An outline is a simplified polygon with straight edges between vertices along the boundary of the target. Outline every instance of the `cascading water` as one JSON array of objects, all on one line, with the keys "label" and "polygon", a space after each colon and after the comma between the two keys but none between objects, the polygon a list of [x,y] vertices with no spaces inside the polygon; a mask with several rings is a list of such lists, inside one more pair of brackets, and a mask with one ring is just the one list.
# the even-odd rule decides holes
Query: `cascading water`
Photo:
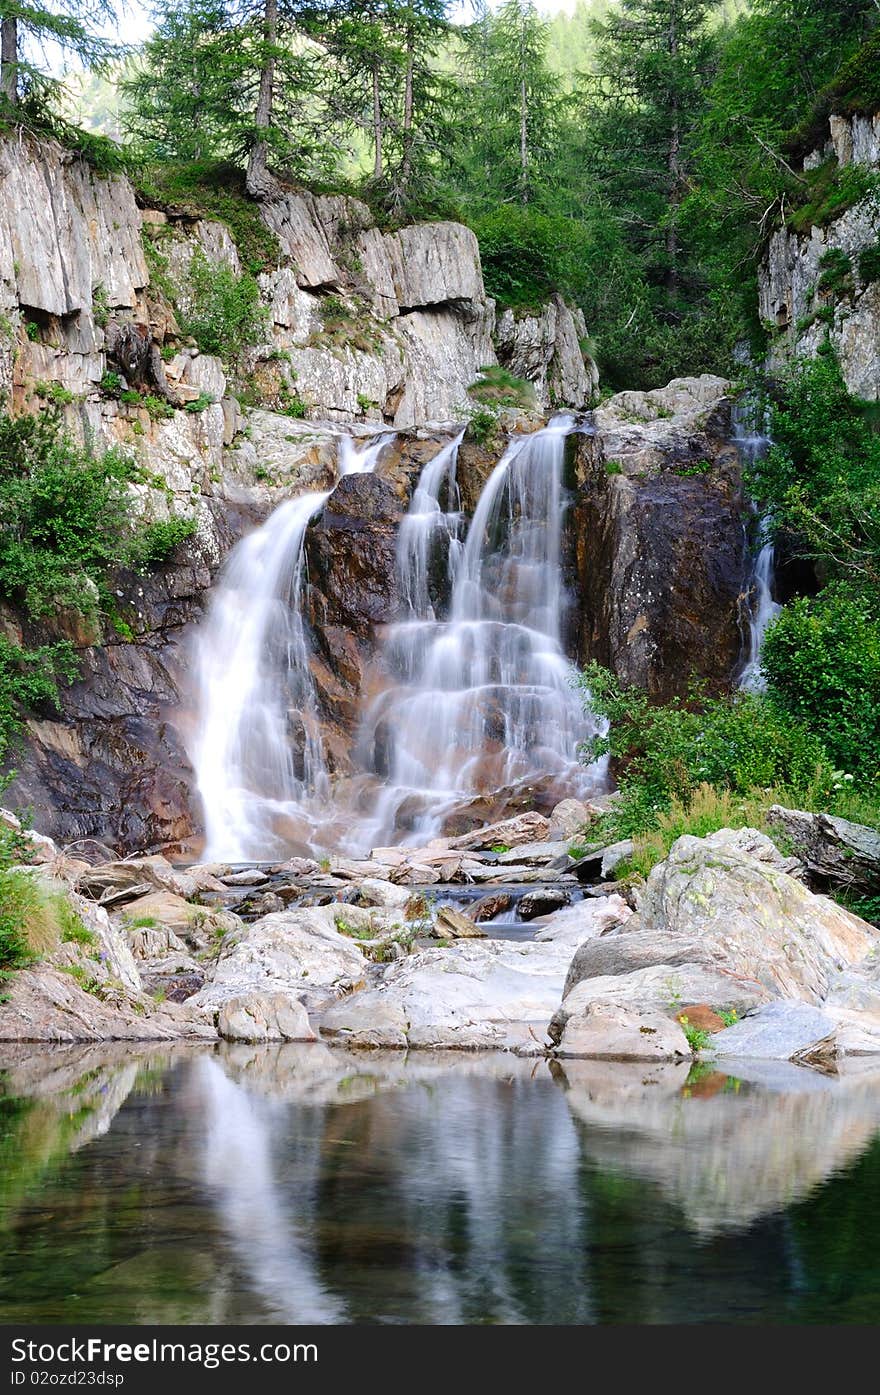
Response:
[{"label": "cascading water", "polygon": [[[295,843],[308,843],[317,807],[327,798],[329,787],[303,613],[306,529],[330,494],[311,493],[283,502],[263,525],[234,548],[218,583],[206,622],[196,636],[194,661],[198,719],[189,749],[204,810],[207,859],[237,862],[271,857]],[[347,436],[339,440],[338,475],[370,471],[393,436],[385,433],[359,449]]]},{"label": "cascading water", "polygon": [[[749,644],[748,655],[739,679],[739,688],[755,692],[761,692],[766,684],[761,671],[761,654],[765,632],[782,608],[773,598],[775,550],[769,535],[767,520],[761,519],[758,535],[759,547],[754,561],[749,594]],[[741,456],[747,464],[761,458],[766,452],[770,443],[768,435],[749,430],[743,410],[736,408],[733,415],[734,439]]]},{"label": "cascading water", "polygon": [[[361,736],[360,754],[385,780],[364,838],[374,842],[407,826],[414,841],[438,832],[445,814],[461,800],[539,778],[557,777],[569,794],[594,788],[597,775],[577,763],[577,747],[592,731],[561,642],[565,600],[562,580],[563,472],[566,438],[575,425],[571,417],[559,417],[543,430],[512,442],[487,482],[463,543],[455,469],[458,441],[445,448],[426,468],[398,541],[398,564],[405,614],[389,631],[384,660],[393,681],[369,706]],[[447,585],[451,595],[447,620],[437,618],[431,580],[445,548]]]}]

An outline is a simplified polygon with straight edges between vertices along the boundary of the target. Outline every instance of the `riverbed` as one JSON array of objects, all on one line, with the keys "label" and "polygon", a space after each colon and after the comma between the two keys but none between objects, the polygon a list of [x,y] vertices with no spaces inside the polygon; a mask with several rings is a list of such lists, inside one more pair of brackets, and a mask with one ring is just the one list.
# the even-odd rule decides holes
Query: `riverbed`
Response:
[{"label": "riverbed", "polygon": [[880,1072],[851,1066],[843,1077],[765,1063],[642,1066],[582,1061],[523,1060],[504,1054],[346,1052],[320,1044],[271,1047],[15,1047],[0,1054],[0,1322],[177,1323],[864,1323],[880,1321]]}]

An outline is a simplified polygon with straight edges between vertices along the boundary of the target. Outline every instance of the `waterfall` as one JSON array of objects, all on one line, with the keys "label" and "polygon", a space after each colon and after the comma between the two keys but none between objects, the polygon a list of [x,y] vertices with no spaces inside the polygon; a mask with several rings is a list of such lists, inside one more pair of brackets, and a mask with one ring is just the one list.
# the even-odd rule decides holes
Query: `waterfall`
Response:
[{"label": "waterfall", "polygon": [[[222,572],[206,619],[195,638],[194,667],[197,698],[197,724],[188,747],[204,812],[206,836],[205,859],[234,862],[261,859],[282,853],[293,844],[309,844],[316,806],[327,799],[329,786],[303,611],[305,583],[305,540],[308,523],[321,510],[331,491],[309,493],[282,503],[262,526],[235,546]],[[358,449],[348,436],[339,441],[338,476],[371,470],[393,435],[382,434]]]},{"label": "waterfall", "polygon": [[[450,444],[427,466],[398,539],[398,570],[405,612],[388,634],[383,662],[392,680],[368,708],[360,741],[360,756],[385,778],[368,831],[371,840],[394,836],[401,824],[408,824],[416,841],[437,834],[448,811],[467,798],[554,775],[567,793],[588,791],[595,779],[577,762],[578,745],[593,731],[561,642],[565,600],[562,578],[562,529],[566,503],[563,476],[566,437],[575,426],[571,417],[556,417],[545,430],[513,440],[486,483],[464,541],[455,472],[459,440]],[[438,618],[430,578],[445,550],[445,580],[450,594],[447,619]]]},{"label": "waterfall", "polygon": [[[754,560],[748,598],[749,618],[749,642],[748,655],[739,679],[739,688],[753,692],[762,692],[766,684],[761,671],[761,654],[765,632],[782,608],[773,598],[775,547],[769,535],[768,520],[761,518],[758,533],[759,547]],[[748,463],[762,457],[770,444],[769,437],[761,432],[750,431],[747,422],[747,408],[741,408],[738,403],[733,415],[734,440],[741,456]]]}]

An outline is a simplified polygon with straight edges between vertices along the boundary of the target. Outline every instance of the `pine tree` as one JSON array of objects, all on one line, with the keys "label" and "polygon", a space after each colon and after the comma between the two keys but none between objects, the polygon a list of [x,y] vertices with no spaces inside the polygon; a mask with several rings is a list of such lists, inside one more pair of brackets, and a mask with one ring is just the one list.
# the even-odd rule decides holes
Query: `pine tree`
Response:
[{"label": "pine tree", "polygon": [[462,122],[464,145],[459,154],[466,182],[486,200],[516,201],[524,206],[539,202],[547,183],[558,140],[560,100],[556,82],[546,63],[548,27],[530,0],[509,0],[496,12],[485,11],[465,36],[465,63]]},{"label": "pine tree", "polygon": [[39,107],[45,105],[58,83],[36,60],[43,55],[43,45],[49,42],[88,65],[98,65],[112,56],[115,51],[114,46],[97,32],[96,26],[103,20],[114,19],[113,0],[58,0],[50,7],[18,3],[14,0],[3,0],[0,4],[0,97],[7,106],[18,106],[24,97],[31,97]]},{"label": "pine tree", "polygon": [[[647,255],[647,274],[663,279],[672,309],[682,286],[680,208],[687,189],[689,139],[703,108],[713,69],[713,39],[706,22],[715,5],[711,0],[620,0],[619,6],[594,26],[597,42],[596,64],[603,101],[590,112],[596,133],[594,158],[612,204],[616,204]],[[662,232],[662,245],[658,245],[657,230]]]}]

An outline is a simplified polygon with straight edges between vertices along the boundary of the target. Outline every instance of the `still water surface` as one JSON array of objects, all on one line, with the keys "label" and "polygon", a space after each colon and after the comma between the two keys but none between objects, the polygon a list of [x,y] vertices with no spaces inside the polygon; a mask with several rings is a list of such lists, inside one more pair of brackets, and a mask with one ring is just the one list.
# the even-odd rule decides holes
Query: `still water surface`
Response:
[{"label": "still water surface", "polygon": [[831,1078],[794,1068],[740,1066],[735,1073],[578,1062],[555,1065],[500,1056],[349,1054],[319,1046],[209,1049],[17,1048],[0,1062],[0,1322],[459,1323],[880,1322],[880,1075]]}]

